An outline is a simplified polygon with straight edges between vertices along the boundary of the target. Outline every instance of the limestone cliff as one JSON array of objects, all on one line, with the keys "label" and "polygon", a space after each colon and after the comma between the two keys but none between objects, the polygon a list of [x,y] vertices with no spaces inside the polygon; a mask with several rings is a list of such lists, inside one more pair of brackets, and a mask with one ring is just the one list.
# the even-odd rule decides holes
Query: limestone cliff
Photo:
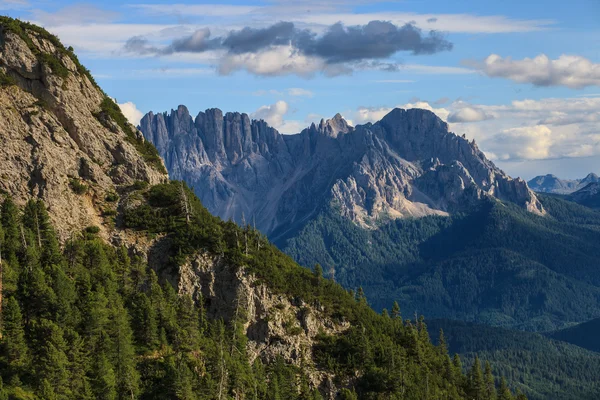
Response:
[{"label": "limestone cliff", "polygon": [[282,135],[262,121],[252,121],[246,114],[226,113],[213,109],[200,113],[194,120],[185,106],[181,106],[169,113],[148,114],[142,119],[140,129],[158,148],[172,177],[187,181],[211,212],[225,219],[254,221],[259,228],[275,240],[302,225],[324,206],[335,206],[343,216],[368,229],[390,219],[438,214],[443,215],[463,210],[486,196],[516,203],[534,213],[544,214],[543,207],[524,181],[509,177],[484,156],[476,144],[448,131],[448,126],[430,111],[416,109],[407,110],[395,109],[377,123],[352,127],[338,114],[332,119],[315,124],[295,135]]}]

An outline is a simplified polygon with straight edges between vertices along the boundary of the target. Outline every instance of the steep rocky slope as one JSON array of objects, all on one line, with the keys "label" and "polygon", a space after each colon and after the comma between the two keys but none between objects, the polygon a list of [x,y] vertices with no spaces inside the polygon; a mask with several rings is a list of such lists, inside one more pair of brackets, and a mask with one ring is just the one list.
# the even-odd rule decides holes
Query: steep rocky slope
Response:
[{"label": "steep rocky slope", "polygon": [[63,239],[89,225],[102,225],[102,209],[105,197],[120,187],[130,185],[138,180],[156,184],[168,178],[160,161],[140,154],[138,150],[145,140],[132,126],[110,119],[108,113],[117,106],[98,88],[72,52],[64,48],[57,39],[32,26],[27,28],[3,18],[0,22],[0,73],[2,84],[0,91],[0,131],[3,135],[0,150],[0,190],[11,195],[21,204],[31,197],[40,198],[48,205],[52,219]]},{"label": "steep rocky slope", "polygon": [[302,225],[325,206],[333,205],[343,215],[361,226],[370,228],[392,219],[415,216],[440,215],[461,211],[487,197],[513,202],[535,213],[541,214],[545,211],[523,180],[510,178],[489,161],[474,143],[449,132],[446,124],[429,111],[416,109],[409,110],[395,109],[377,123],[350,127],[339,114],[332,119],[315,124],[295,135],[282,135],[262,121],[252,121],[246,114],[226,113],[214,108],[200,113],[194,120],[185,106],[181,106],[169,113],[147,114],[141,121],[140,128],[146,138],[156,145],[172,177],[184,180],[192,187],[210,211],[225,219],[254,221],[260,229],[275,240]]},{"label": "steep rocky slope", "polygon": [[582,188],[576,191],[567,197],[568,199],[576,202],[587,207],[594,208],[600,208],[600,182],[596,182],[588,184]]},{"label": "steep rocky slope", "polygon": [[536,192],[560,194],[569,194],[581,189],[591,183],[596,183],[600,181],[600,178],[595,173],[590,173],[585,178],[572,180],[561,179],[551,174],[535,177],[527,183],[529,187]]}]

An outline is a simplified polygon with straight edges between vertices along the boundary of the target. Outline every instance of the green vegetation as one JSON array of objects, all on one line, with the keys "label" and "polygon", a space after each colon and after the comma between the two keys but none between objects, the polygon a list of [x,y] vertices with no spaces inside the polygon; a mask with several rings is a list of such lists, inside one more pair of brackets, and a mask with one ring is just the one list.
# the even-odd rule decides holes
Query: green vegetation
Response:
[{"label": "green vegetation", "polygon": [[463,354],[465,364],[470,365],[474,362],[476,356],[489,361],[496,374],[506,377],[511,386],[521,389],[531,399],[578,400],[589,399],[597,399],[600,392],[600,383],[597,378],[600,374],[600,354],[592,352],[570,344],[550,339],[540,334],[510,330],[447,320],[435,320],[427,322],[431,332],[443,330],[450,351]]},{"label": "green vegetation", "polygon": [[111,203],[117,202],[119,200],[119,196],[117,193],[113,192],[109,192],[105,197],[105,201]]},{"label": "green vegetation", "polygon": [[[268,242],[264,236],[249,226],[240,227],[230,222],[223,222],[209,213],[187,187],[181,181],[172,183],[154,186],[144,192],[145,203],[136,208],[127,210],[123,216],[124,224],[129,228],[164,234],[170,249],[171,268],[175,268],[200,249],[223,256],[230,265],[244,265],[271,289],[290,298],[300,299],[319,308],[333,319],[350,323],[352,327],[340,336],[321,335],[315,351],[318,365],[336,373],[336,379],[342,381],[350,379],[356,382],[354,389],[361,399],[377,398],[384,393],[401,395],[405,398],[460,398],[476,390],[452,363],[444,347],[434,347],[430,342],[423,319],[415,323],[403,322],[397,304],[393,307],[391,316],[379,316],[371,309],[361,291],[355,296],[331,280],[323,278],[318,268],[314,273],[299,266]],[[291,322],[288,334],[301,334]],[[480,393],[482,399],[489,399]]]},{"label": "green vegetation", "polygon": [[121,130],[126,134],[126,140],[133,145],[146,162],[160,172],[167,173],[159,154],[153,144],[147,141],[141,136],[139,136],[135,130],[129,123],[117,104],[110,98],[110,97],[105,96],[100,106],[102,110],[94,116],[108,129],[112,130],[114,129],[112,125],[111,120],[118,125]]},{"label": "green vegetation", "polygon": [[[86,76],[95,87],[99,87],[91,74],[79,61],[72,48],[66,49],[62,44],[58,38],[39,26],[5,16],[0,16],[0,26],[5,30],[13,33],[20,37],[27,45],[34,55],[36,55],[41,62],[49,66],[53,73],[62,78],[66,78],[69,72],[60,59],[61,56],[66,56],[70,58],[76,66],[79,74]],[[48,40],[56,49],[57,54],[52,55],[48,53],[40,52],[27,32],[31,32],[43,39]]]},{"label": "green vegetation", "polygon": [[335,267],[335,280],[348,288],[362,287],[374,308],[380,311],[396,300],[412,313],[416,311],[432,318],[448,318],[537,331],[552,330],[598,317],[600,306],[600,275],[597,268],[600,255],[600,213],[554,197],[541,196],[541,200],[550,216],[542,217],[529,213],[515,205],[489,201],[468,215],[396,220],[373,231],[361,229],[332,210],[325,210],[292,237],[276,244],[302,265],[309,266],[319,263],[326,272]]},{"label": "green vegetation", "polygon": [[15,80],[10,76],[0,70],[0,87],[5,87],[15,85]]},{"label": "green vegetation", "polygon": [[72,178],[69,183],[71,188],[76,194],[81,195],[85,194],[88,190],[88,186],[83,183],[78,179],[74,178]]}]

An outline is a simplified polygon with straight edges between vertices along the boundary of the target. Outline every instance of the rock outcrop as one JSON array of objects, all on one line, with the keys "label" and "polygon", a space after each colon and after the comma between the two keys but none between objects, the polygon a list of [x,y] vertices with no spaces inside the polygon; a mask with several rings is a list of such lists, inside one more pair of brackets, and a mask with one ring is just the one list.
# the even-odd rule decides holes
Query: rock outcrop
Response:
[{"label": "rock outcrop", "polygon": [[591,183],[596,183],[600,182],[600,177],[594,173],[590,173],[585,178],[572,180],[561,179],[554,175],[550,174],[535,177],[528,182],[529,187],[536,192],[562,194],[568,194],[573,193],[583,188]]},{"label": "rock outcrop", "polygon": [[[102,226],[104,235],[109,236],[102,215],[107,195],[138,180],[154,184],[167,179],[167,174],[148,164],[120,126],[110,118],[102,117],[101,103],[107,98],[80,66],[76,65],[74,55],[36,30],[25,30],[19,35],[0,24],[0,74],[4,81],[0,90],[0,192],[11,195],[20,205],[32,198],[40,198],[47,204],[51,217],[63,241],[73,233],[91,225]],[[138,133],[137,141],[141,142],[144,138]]]},{"label": "rock outcrop", "polygon": [[172,177],[187,181],[211,212],[225,219],[253,222],[274,240],[299,227],[324,206],[333,205],[342,214],[363,227],[373,227],[390,219],[431,215],[444,215],[463,210],[486,196],[513,202],[535,213],[544,214],[543,208],[524,180],[510,178],[485,157],[475,143],[449,132],[447,124],[429,111],[418,109],[407,110],[395,109],[377,123],[352,127],[338,114],[332,119],[315,124],[295,135],[282,135],[262,121],[252,121],[246,114],[226,113],[213,109],[200,113],[194,120],[185,106],[167,113],[148,114],[142,119],[140,129],[158,148]]}]

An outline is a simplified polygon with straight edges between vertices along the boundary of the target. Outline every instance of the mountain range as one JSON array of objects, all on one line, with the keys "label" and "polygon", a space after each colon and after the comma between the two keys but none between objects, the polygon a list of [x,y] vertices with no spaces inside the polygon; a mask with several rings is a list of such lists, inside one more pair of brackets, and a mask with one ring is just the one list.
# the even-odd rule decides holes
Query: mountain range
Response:
[{"label": "mountain range", "polygon": [[185,180],[195,191],[209,210],[224,219],[251,221],[273,240],[280,240],[302,227],[327,204],[336,207],[341,215],[368,230],[393,219],[434,215],[446,215],[467,210],[487,197],[512,202],[536,214],[543,214],[544,210],[536,196],[522,180],[510,178],[485,157],[475,143],[449,132],[446,124],[431,112],[418,109],[395,109],[377,123],[352,127],[338,114],[334,118],[312,125],[297,135],[282,135],[262,121],[252,121],[246,114],[225,113],[217,109],[209,109],[192,118],[186,107],[180,106],[169,113],[148,114],[141,119],[140,128],[146,138],[155,144],[173,178]]},{"label": "mountain range", "polygon": [[[295,135],[282,135],[262,121],[251,121],[247,115],[211,109],[192,118],[184,105],[169,113],[147,114],[139,125],[146,138],[155,143],[171,175],[188,183],[211,212],[225,219],[253,224],[302,265],[312,267],[318,263],[334,278],[348,288],[362,287],[374,308],[380,310],[397,301],[409,310],[438,318],[451,318],[530,330],[551,330],[599,316],[600,284],[597,280],[597,231],[600,221],[597,214],[568,202],[535,194],[523,180],[510,178],[485,157],[475,143],[448,131],[447,125],[430,111],[395,109],[377,123],[352,127],[340,116],[315,124]],[[572,225],[574,216],[588,225]],[[565,295],[571,302],[560,301]]]},{"label": "mountain range", "polygon": [[560,194],[564,195],[573,193],[583,188],[591,183],[596,183],[600,182],[600,177],[594,173],[590,173],[585,178],[572,180],[561,179],[554,175],[550,174],[538,176],[532,179],[528,183],[529,187],[536,192]]}]

